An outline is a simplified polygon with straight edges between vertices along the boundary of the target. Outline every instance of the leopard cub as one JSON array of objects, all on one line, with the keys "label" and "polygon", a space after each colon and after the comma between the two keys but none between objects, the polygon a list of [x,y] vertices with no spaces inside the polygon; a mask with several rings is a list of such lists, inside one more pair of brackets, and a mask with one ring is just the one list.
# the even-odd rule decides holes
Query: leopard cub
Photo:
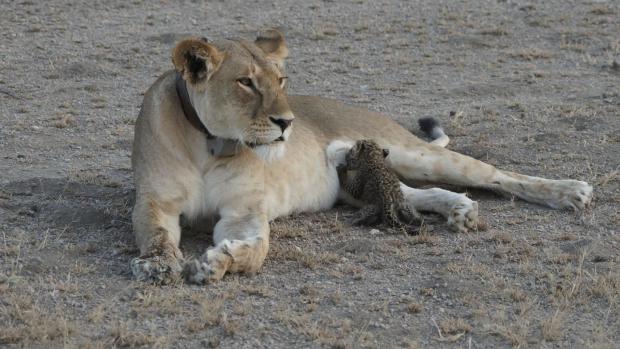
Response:
[{"label": "leopard cub", "polygon": [[378,223],[385,223],[390,226],[412,234],[412,230],[406,228],[414,221],[420,218],[419,213],[407,205],[400,187],[400,182],[396,174],[387,167],[385,159],[389,154],[388,149],[383,149],[375,142],[371,140],[358,140],[347,154],[344,163],[339,165],[337,169],[340,184],[343,191],[362,203],[362,207],[354,223],[358,225],[370,225]]}]

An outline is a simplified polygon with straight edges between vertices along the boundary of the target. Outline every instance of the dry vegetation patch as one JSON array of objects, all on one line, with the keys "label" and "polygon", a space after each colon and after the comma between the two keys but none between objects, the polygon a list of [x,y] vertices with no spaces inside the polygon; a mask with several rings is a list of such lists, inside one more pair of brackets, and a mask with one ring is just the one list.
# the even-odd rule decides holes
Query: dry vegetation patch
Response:
[{"label": "dry vegetation patch", "polygon": [[541,49],[535,48],[527,48],[509,52],[509,54],[511,57],[526,61],[532,61],[537,60],[554,58],[556,56],[553,52]]}]

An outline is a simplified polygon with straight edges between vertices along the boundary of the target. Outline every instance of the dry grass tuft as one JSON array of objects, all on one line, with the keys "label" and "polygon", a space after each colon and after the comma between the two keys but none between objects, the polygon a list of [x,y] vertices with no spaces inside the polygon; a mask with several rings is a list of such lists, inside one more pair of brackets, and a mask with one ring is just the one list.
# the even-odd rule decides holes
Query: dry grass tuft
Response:
[{"label": "dry grass tuft", "polygon": [[458,262],[454,262],[452,261],[447,263],[444,269],[448,272],[454,274],[458,274],[462,273],[465,269],[465,267],[462,263]]},{"label": "dry grass tuft", "polygon": [[178,299],[174,297],[171,297],[160,289],[154,288],[135,293],[134,298],[130,303],[132,310],[136,312],[136,314],[143,314],[155,311],[160,314],[173,315],[180,314],[183,310],[179,303]]},{"label": "dry grass tuft", "polygon": [[528,243],[524,241],[520,241],[522,242],[517,243],[516,247],[512,250],[512,257],[514,261],[524,261],[535,256],[537,250]]},{"label": "dry grass tuft", "polygon": [[563,337],[563,331],[562,327],[564,322],[563,315],[565,315],[557,310],[555,314],[541,321],[541,330],[543,338],[548,341],[557,341]]},{"label": "dry grass tuft", "polygon": [[218,325],[223,316],[223,309],[225,300],[224,297],[217,297],[213,298],[205,296],[196,296],[198,297],[193,297],[195,302],[199,305],[200,313],[200,318],[206,326],[211,326]]},{"label": "dry grass tuft", "polygon": [[235,333],[238,333],[241,327],[239,321],[235,320],[229,320],[226,315],[225,313],[222,318],[220,320],[220,325],[223,331],[226,336],[231,337],[235,335]]},{"label": "dry grass tuft", "polygon": [[73,181],[84,184],[90,184],[98,186],[103,186],[107,187],[114,188],[120,187],[120,183],[112,180],[101,174],[88,169],[81,169],[79,170],[73,169],[69,171],[69,178]]},{"label": "dry grass tuft", "polygon": [[252,296],[256,296],[264,298],[268,298],[273,296],[274,295],[272,289],[265,285],[247,285],[247,284],[241,286],[240,290]]},{"label": "dry grass tuft", "polygon": [[492,234],[488,241],[491,241],[500,244],[508,244],[512,241],[512,237],[509,233],[505,232],[499,232]]},{"label": "dry grass tuft", "polygon": [[437,236],[433,235],[432,235],[425,229],[421,229],[420,234],[413,236],[409,236],[406,241],[409,245],[413,245],[424,244],[432,246],[437,244],[439,240]]},{"label": "dry grass tuft", "polygon": [[320,294],[319,290],[315,287],[314,286],[309,284],[305,284],[300,288],[299,293],[302,295],[310,297],[318,297]]},{"label": "dry grass tuft", "polygon": [[505,28],[499,27],[492,27],[494,28],[489,28],[481,30],[480,34],[484,35],[497,36],[506,36],[510,33]]},{"label": "dry grass tuft", "polygon": [[[197,333],[206,329],[206,328],[218,326],[220,327],[225,336],[233,336],[240,331],[242,324],[237,320],[232,320],[228,318],[228,314],[224,310],[224,304],[227,297],[226,295],[219,295],[215,297],[201,294],[194,294],[190,297],[199,307],[199,314],[198,318],[193,318],[186,321],[185,324],[186,329],[191,333]],[[243,309],[237,309],[233,311],[238,314],[242,314],[246,311]]]},{"label": "dry grass tuft", "polygon": [[349,319],[335,319],[325,318],[317,321],[312,319],[309,314],[298,314],[293,312],[289,310],[282,310],[276,313],[275,319],[298,335],[304,336],[309,338],[324,346],[335,348],[353,348],[353,339],[362,344],[372,338],[372,334],[362,329],[355,331],[352,326],[352,321]]},{"label": "dry grass tuft", "polygon": [[270,225],[271,233],[274,238],[282,239],[289,238],[289,239],[301,237],[305,237],[309,235],[309,231],[304,227],[299,226],[285,220],[278,219],[273,221]]},{"label": "dry grass tuft", "polygon": [[289,260],[298,262],[305,267],[310,269],[314,269],[321,265],[328,265],[339,261],[341,257],[337,254],[330,252],[326,252],[315,254],[311,252],[306,252],[295,246],[296,247],[292,247],[281,249],[273,249],[270,257],[276,260]]},{"label": "dry grass tuft", "polygon": [[527,298],[527,294],[521,290],[512,288],[507,290],[506,291],[508,295],[513,301],[518,302],[523,302],[528,299]]},{"label": "dry grass tuft", "polygon": [[333,305],[337,305],[342,303],[342,297],[343,299],[342,292],[338,290],[336,290],[336,291],[329,294],[328,297],[329,300]]},{"label": "dry grass tuft", "polygon": [[503,325],[496,325],[492,326],[490,332],[503,338],[509,342],[514,347],[519,347],[526,343],[527,343],[528,334],[529,330],[528,328],[529,322],[522,322],[507,326]]},{"label": "dry grass tuft", "polygon": [[289,239],[304,238],[319,233],[322,235],[333,234],[340,234],[348,228],[343,222],[337,212],[335,215],[326,212],[318,214],[321,218],[317,219],[315,218],[311,220],[305,219],[304,215],[289,217],[282,219],[275,219],[270,225],[272,236],[279,239]]},{"label": "dry grass tuft", "polygon": [[3,298],[2,315],[7,315],[11,319],[7,323],[3,323],[0,327],[0,344],[18,343],[22,342],[27,343],[39,342],[46,343],[52,341],[67,339],[71,334],[76,332],[76,324],[68,319],[59,311],[42,308],[29,294],[11,294]]},{"label": "dry grass tuft", "polygon": [[100,324],[104,318],[106,314],[106,305],[104,304],[99,304],[94,308],[88,316],[88,320],[92,323],[96,324]]},{"label": "dry grass tuft", "polygon": [[408,313],[412,314],[416,314],[420,313],[423,309],[423,305],[419,303],[414,302],[410,302],[406,307]]},{"label": "dry grass tuft", "polygon": [[535,48],[529,48],[511,52],[509,55],[513,58],[522,59],[520,60],[530,61],[542,59],[549,59],[555,56],[552,52],[539,49]]},{"label": "dry grass tuft", "polygon": [[424,288],[420,290],[420,294],[428,297],[433,296],[434,292],[435,292],[433,288]]},{"label": "dry grass tuft", "polygon": [[444,320],[440,321],[439,326],[443,334],[453,335],[461,333],[467,333],[471,332],[472,328],[464,319],[460,318],[451,318]]},{"label": "dry grass tuft", "polygon": [[162,348],[166,347],[167,341],[167,337],[164,335],[160,336],[156,336],[150,333],[145,333],[138,331],[129,329],[129,327],[126,323],[118,322],[110,329],[109,334],[113,339],[114,346],[132,348],[144,346],[148,346],[150,348]]},{"label": "dry grass tuft", "polygon": [[607,299],[610,304],[614,304],[620,294],[620,278],[610,272],[609,274],[605,275],[599,275],[593,276],[593,281],[588,289],[589,293],[593,296]]},{"label": "dry grass tuft", "polygon": [[561,234],[557,237],[558,242],[559,241],[572,241],[577,240],[577,236],[573,233],[567,232],[565,232]]},{"label": "dry grass tuft", "polygon": [[62,115],[52,121],[54,121],[52,125],[57,128],[62,129],[67,128],[72,126],[76,123],[73,117],[69,115]]},{"label": "dry grass tuft", "polygon": [[556,255],[552,255],[549,259],[549,262],[559,265],[565,265],[577,260],[577,256],[576,255],[562,252]]},{"label": "dry grass tuft", "polygon": [[611,15],[615,14],[615,12],[613,8],[608,6],[602,5],[598,5],[600,6],[596,6],[591,10],[588,12],[595,15]]},{"label": "dry grass tuft", "polygon": [[355,280],[362,280],[364,277],[365,273],[363,268],[357,265],[347,265],[343,268],[343,272],[345,275],[349,275]]},{"label": "dry grass tuft", "polygon": [[22,341],[27,337],[24,333],[26,329],[19,327],[14,327],[7,324],[7,326],[0,327],[0,344],[11,344],[18,343]]}]

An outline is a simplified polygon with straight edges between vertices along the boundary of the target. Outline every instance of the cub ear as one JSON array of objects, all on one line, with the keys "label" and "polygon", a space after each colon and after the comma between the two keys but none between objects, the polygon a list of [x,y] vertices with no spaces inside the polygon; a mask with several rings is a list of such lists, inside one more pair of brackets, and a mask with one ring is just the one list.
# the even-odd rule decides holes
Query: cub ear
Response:
[{"label": "cub ear", "polygon": [[384,156],[382,157],[387,158],[387,156],[388,156],[390,152],[389,153],[389,149],[384,148],[382,149],[383,155]]},{"label": "cub ear", "polygon": [[223,59],[223,54],[218,51],[216,47],[208,43],[205,39],[193,38],[189,38],[181,41],[175,46],[172,52],[172,60],[176,69],[186,81],[194,84],[208,80],[219,67]]},{"label": "cub ear", "polygon": [[288,55],[289,52],[283,35],[281,32],[275,29],[269,29],[259,33],[258,37],[256,38],[255,43],[267,56],[267,58],[273,61],[280,66],[284,66],[284,60]]},{"label": "cub ear", "polygon": [[355,149],[358,153],[363,151],[365,148],[365,142],[363,141],[358,141],[355,146]]}]

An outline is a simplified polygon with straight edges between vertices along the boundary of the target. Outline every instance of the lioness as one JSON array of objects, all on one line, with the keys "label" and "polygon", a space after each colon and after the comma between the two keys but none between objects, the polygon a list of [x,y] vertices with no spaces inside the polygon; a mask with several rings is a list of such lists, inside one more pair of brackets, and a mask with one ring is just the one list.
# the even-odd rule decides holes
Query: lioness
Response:
[{"label": "lioness", "polygon": [[[499,170],[490,165],[443,148],[445,141],[427,143],[420,140],[388,117],[375,112],[350,107],[330,99],[306,96],[287,96],[284,62],[288,52],[282,33],[269,29],[253,41],[241,39],[210,42],[196,37],[178,42],[171,53],[175,69],[162,75],[147,91],[136,123],[132,159],[136,188],[136,201],[133,213],[133,225],[141,256],[130,263],[137,280],[162,283],[177,279],[181,270],[182,253],[179,249],[181,214],[191,220],[203,215],[216,215],[220,217],[214,228],[214,247],[207,249],[200,259],[188,263],[187,280],[200,283],[221,279],[226,272],[257,272],[264,262],[269,247],[269,220],[295,212],[324,210],[332,207],[340,194],[336,167],[329,166],[327,156],[339,156],[356,139],[371,138],[389,150],[388,165],[408,183],[423,181],[492,189],[555,208],[583,209],[591,201],[592,187],[585,182],[573,180],[548,180]],[[478,205],[464,195],[437,188],[421,190],[400,184],[405,199],[415,210],[436,212],[446,217],[448,225],[461,232],[476,228]],[[327,155],[326,148],[331,142],[331,152]]]}]

